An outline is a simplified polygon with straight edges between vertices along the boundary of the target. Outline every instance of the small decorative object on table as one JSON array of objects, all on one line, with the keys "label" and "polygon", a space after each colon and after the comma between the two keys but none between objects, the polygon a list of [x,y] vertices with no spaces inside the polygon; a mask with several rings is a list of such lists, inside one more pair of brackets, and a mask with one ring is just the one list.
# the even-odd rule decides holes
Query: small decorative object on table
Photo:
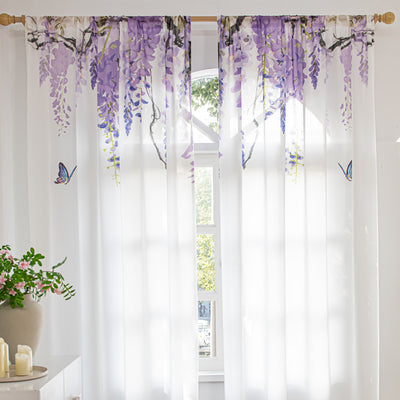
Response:
[{"label": "small decorative object on table", "polygon": [[47,375],[47,368],[33,365],[32,350],[28,345],[18,345],[18,352],[15,356],[15,365],[9,365],[8,349],[8,345],[3,338],[0,338],[0,383],[23,381],[37,379]]},{"label": "small decorative object on table", "polygon": [[2,378],[6,376],[6,375],[9,371],[9,347],[7,343],[5,342],[3,338],[0,338],[0,378]]},{"label": "small decorative object on table", "polygon": [[18,348],[18,353],[15,354],[15,363],[16,375],[18,376],[22,376],[31,375],[33,371],[33,365],[32,350],[29,346],[25,345],[18,345],[17,350]]},{"label": "small decorative object on table", "polygon": [[43,316],[41,307],[38,301],[49,292],[64,296],[67,301],[76,294],[71,284],[65,282],[64,277],[56,269],[65,263],[66,259],[47,270],[42,270],[43,255],[37,252],[32,248],[19,259],[12,256],[9,245],[3,245],[0,249],[0,335],[8,344],[11,363],[15,364],[15,356],[18,344],[23,343],[31,348],[34,355],[39,341]]}]

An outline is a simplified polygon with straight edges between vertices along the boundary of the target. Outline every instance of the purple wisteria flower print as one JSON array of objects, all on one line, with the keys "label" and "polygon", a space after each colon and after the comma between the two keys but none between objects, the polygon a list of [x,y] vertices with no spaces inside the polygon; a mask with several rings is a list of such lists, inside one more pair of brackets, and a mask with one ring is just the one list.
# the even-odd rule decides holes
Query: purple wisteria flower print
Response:
[{"label": "purple wisteria flower print", "polygon": [[[373,37],[372,18],[364,16],[344,17],[314,16],[275,16],[223,17],[218,19],[219,31],[219,66],[220,102],[222,111],[224,102],[228,97],[235,96],[236,105],[241,111],[242,165],[244,169],[254,153],[261,114],[265,120],[277,114],[280,119],[280,129],[283,134],[287,134],[287,108],[289,101],[303,102],[304,92],[312,90],[316,91],[325,84],[328,77],[328,66],[334,56],[339,59],[343,69],[343,86],[342,101],[338,114],[346,131],[352,132],[352,79],[355,79],[354,68],[357,64],[359,78],[364,84],[368,84],[368,50],[374,41]],[[288,148],[287,153],[290,159],[296,158],[296,168],[304,163],[297,163],[305,157],[304,149],[298,148],[294,153]],[[253,93],[246,92],[247,97],[251,97],[244,106],[243,95],[249,85],[253,85]]]},{"label": "purple wisteria flower print", "polygon": [[42,55],[39,66],[40,84],[42,84],[49,79],[50,87],[50,96],[52,99],[52,106],[54,113],[54,119],[58,127],[58,135],[65,134],[70,124],[70,120],[71,106],[67,102],[66,96],[68,80],[68,69],[75,63],[76,59],[74,52],[71,52],[61,41],[53,42],[52,37],[57,36],[62,37],[62,29],[60,29],[60,18],[50,17],[43,19],[41,27],[34,26],[36,29],[28,33],[28,39],[37,49],[41,49]]},{"label": "purple wisteria flower print", "polygon": [[51,89],[50,96],[54,99],[52,103],[54,114],[54,118],[59,128],[59,134],[65,133],[70,123],[69,119],[71,111],[71,106],[67,104],[66,98],[64,96],[67,91],[67,82],[68,84],[67,73],[68,67],[74,63],[75,59],[69,51],[62,45],[53,49],[51,53],[50,59],[49,72]]},{"label": "purple wisteria flower print", "polygon": [[107,159],[111,164],[107,167],[112,170],[114,179],[118,182],[118,171],[120,167],[120,158],[118,154],[119,124],[119,97],[120,67],[119,63],[120,45],[120,38],[119,21],[115,18],[108,20],[106,26],[101,26],[100,32],[105,33],[96,37],[98,49],[102,49],[101,53],[96,53],[96,58],[97,64],[96,68],[97,86],[97,103],[99,122],[98,126],[102,132],[106,146]]},{"label": "purple wisteria flower print", "polygon": [[124,116],[126,133],[129,134],[134,116],[135,117],[142,119],[142,108],[148,104],[148,100],[150,96],[151,84],[151,73],[152,63],[155,59],[154,53],[160,42],[160,37],[163,25],[162,17],[156,17],[146,18],[141,17],[137,18],[128,18],[127,22],[128,28],[128,37],[136,40],[128,40],[123,52],[124,60],[123,72],[127,78],[125,81]]},{"label": "purple wisteria flower print", "polygon": [[285,152],[285,171],[288,175],[293,177],[295,182],[299,174],[299,169],[304,166],[303,160],[304,158],[301,147],[294,142],[290,147],[291,148],[286,147]]},{"label": "purple wisteria flower print", "polygon": [[[68,104],[68,99],[82,92],[84,86],[96,91],[97,97],[98,127],[99,133],[103,135],[104,151],[114,180],[119,183],[119,171],[121,163],[119,151],[120,134],[135,134],[134,121],[146,124],[148,133],[157,155],[163,166],[167,167],[166,130],[160,135],[159,123],[165,123],[169,104],[167,95],[155,99],[154,88],[154,81],[164,74],[163,85],[166,93],[178,93],[182,116],[187,114],[186,109],[190,99],[190,19],[185,17],[44,17],[40,18],[28,17],[27,22],[27,41],[40,52],[39,72],[41,85],[50,82],[54,118],[60,134],[66,134],[70,126],[71,110],[77,104]],[[144,114],[151,115],[144,120]],[[185,151],[185,160],[189,156]]]}]

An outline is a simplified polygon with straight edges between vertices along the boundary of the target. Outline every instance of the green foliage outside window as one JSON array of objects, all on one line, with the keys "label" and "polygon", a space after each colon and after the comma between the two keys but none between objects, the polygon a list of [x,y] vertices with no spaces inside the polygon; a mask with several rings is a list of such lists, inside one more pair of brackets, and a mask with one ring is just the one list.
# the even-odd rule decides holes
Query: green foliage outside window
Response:
[{"label": "green foliage outside window", "polygon": [[197,275],[198,287],[200,290],[211,291],[215,291],[215,244],[213,235],[197,235]]},{"label": "green foliage outside window", "polygon": [[[199,290],[210,291],[215,291],[215,244],[214,235],[210,234],[201,234],[197,236],[197,277]],[[195,173],[196,218],[197,225],[208,225],[214,223],[213,208],[213,172],[211,167],[207,168],[196,168]],[[218,77],[198,79],[192,82],[192,104],[195,110],[205,108],[210,116],[210,120],[209,127],[217,132],[218,124]]]},{"label": "green foliage outside window", "polygon": [[[209,234],[202,234],[197,236],[197,275],[198,286],[200,290],[215,291],[215,249],[214,236]],[[196,223],[199,225],[207,225],[213,223],[212,185],[212,168],[196,168],[195,173],[195,178],[196,216]]]},{"label": "green foliage outside window", "polygon": [[196,212],[196,224],[201,225],[207,225],[213,223],[212,184],[212,167],[208,168],[195,168],[195,190]]},{"label": "green foliage outside window", "polygon": [[192,82],[192,104],[195,110],[197,110],[205,106],[209,114],[213,121],[208,126],[217,132],[218,126],[218,98],[219,94],[218,81],[218,77],[208,78],[198,79]]}]

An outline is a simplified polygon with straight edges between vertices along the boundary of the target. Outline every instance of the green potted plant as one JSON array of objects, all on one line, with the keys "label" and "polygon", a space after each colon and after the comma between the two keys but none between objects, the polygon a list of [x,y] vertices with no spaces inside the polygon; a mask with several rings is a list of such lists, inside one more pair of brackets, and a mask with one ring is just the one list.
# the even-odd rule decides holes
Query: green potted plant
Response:
[{"label": "green potted plant", "polygon": [[[3,245],[0,249],[0,302],[8,300],[12,308],[19,307],[24,307],[24,295],[31,294],[34,300],[38,301],[49,292],[59,295],[63,295],[66,300],[68,300],[75,295],[75,291],[71,285],[65,282],[64,278],[61,273],[55,270],[66,262],[66,258],[51,268],[51,270],[42,270],[42,261],[45,257],[31,248],[19,259],[14,257],[11,253],[11,248],[7,245]],[[35,266],[41,267],[35,271]]]},{"label": "green potted plant", "polygon": [[64,277],[56,269],[65,263],[66,258],[48,270],[42,269],[42,261],[45,257],[31,248],[21,258],[17,258],[12,255],[10,246],[4,244],[0,249],[0,335],[9,345],[11,362],[13,362],[18,343],[30,346],[34,354],[40,338],[43,316],[42,307],[38,303],[42,297],[50,293],[62,296],[67,300],[71,299],[76,293],[72,285],[65,282]]}]

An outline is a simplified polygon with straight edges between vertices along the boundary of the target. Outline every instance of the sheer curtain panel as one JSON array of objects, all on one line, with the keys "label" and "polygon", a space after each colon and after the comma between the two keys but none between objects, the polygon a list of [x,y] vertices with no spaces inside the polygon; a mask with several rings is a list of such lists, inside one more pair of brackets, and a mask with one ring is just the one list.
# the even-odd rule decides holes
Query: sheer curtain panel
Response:
[{"label": "sheer curtain panel", "polygon": [[[1,224],[1,243],[32,245],[52,259],[69,258],[63,272],[77,287],[78,296],[68,303],[61,304],[60,299],[46,299],[46,326],[39,353],[43,355],[75,352],[83,355],[84,399],[125,399],[197,399],[197,327],[193,166],[190,102],[190,19],[185,17],[27,17],[25,34],[27,82],[25,93],[27,107],[26,127],[24,109],[9,107],[0,109],[8,124],[21,126],[10,133],[2,124],[0,159],[9,165],[8,174],[2,169],[0,179],[10,190],[1,200],[2,210],[14,215],[6,217],[10,230]],[[1,68],[12,75],[12,67],[2,57]],[[16,130],[21,141],[17,143]]]},{"label": "sheer curtain panel", "polygon": [[374,120],[372,48],[374,29],[371,17],[254,17],[219,17],[220,143],[221,214],[222,239],[224,341],[226,399],[235,400],[376,400],[378,396],[377,244],[376,166]]}]

